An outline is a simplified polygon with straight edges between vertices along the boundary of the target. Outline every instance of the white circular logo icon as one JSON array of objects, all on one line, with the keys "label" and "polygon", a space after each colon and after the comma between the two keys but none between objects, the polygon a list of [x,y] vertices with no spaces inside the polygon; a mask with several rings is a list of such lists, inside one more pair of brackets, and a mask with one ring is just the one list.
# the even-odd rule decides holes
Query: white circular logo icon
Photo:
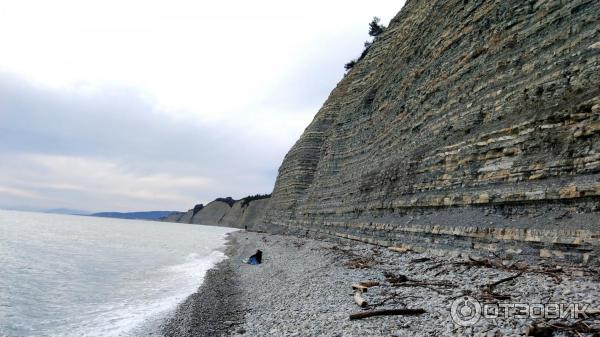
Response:
[{"label": "white circular logo icon", "polygon": [[469,326],[476,324],[479,320],[481,316],[482,310],[481,304],[477,300],[472,297],[468,296],[463,296],[453,301],[451,308],[451,316],[454,322],[459,325],[464,327]]}]

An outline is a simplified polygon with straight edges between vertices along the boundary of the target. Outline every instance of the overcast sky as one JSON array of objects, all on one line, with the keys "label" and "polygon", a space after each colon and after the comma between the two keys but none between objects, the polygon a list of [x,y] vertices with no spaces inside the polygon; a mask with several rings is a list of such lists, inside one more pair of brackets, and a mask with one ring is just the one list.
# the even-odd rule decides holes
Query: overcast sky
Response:
[{"label": "overcast sky", "polygon": [[240,198],[249,194],[270,193],[283,157],[303,131],[344,72],[343,63],[359,55],[368,36],[368,22],[377,15],[386,24],[400,9],[405,1],[283,1],[113,0],[92,1],[74,0],[0,0],[0,177],[0,207],[35,210],[61,207],[94,211],[183,210],[221,196]]}]

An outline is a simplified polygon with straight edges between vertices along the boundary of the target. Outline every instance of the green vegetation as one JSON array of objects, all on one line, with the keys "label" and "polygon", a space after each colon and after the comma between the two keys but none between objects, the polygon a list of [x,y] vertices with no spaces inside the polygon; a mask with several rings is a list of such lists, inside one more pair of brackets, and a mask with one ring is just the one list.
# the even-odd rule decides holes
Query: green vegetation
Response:
[{"label": "green vegetation", "polygon": [[380,24],[380,18],[376,17],[374,17],[372,21],[369,24],[369,35],[371,36],[376,37],[382,33],[383,33],[386,27]]},{"label": "green vegetation", "polygon": [[242,204],[241,205],[242,208],[248,206],[250,202],[257,200],[269,198],[271,197],[271,194],[255,194],[257,195],[248,196],[242,199],[241,200]]},{"label": "green vegetation", "polygon": [[194,215],[204,208],[204,205],[202,204],[198,204],[194,206],[193,211],[193,215]]},{"label": "green vegetation", "polygon": [[236,201],[236,200],[231,197],[228,197],[224,198],[218,198],[214,200],[216,201],[223,202],[229,205],[231,208]]},{"label": "green vegetation", "polygon": [[373,41],[365,41],[364,45],[364,49],[358,59],[354,59],[350,61],[344,65],[345,70],[348,71],[354,67],[356,63],[363,59],[367,54],[371,47],[373,43],[379,35],[385,31],[386,27],[380,23],[380,18],[374,17],[372,21],[369,24],[369,35],[373,37]]}]

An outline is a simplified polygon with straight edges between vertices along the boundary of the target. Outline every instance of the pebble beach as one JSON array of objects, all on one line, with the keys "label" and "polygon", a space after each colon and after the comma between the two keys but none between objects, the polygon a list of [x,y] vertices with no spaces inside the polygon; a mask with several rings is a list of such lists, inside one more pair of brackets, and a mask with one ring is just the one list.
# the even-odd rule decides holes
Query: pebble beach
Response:
[{"label": "pebble beach", "polygon": [[[240,231],[229,234],[229,243],[226,249],[229,258],[210,270],[198,292],[187,299],[162,329],[166,336],[397,336],[599,336],[600,279],[598,271],[590,267],[539,263],[530,264],[463,257],[443,257],[411,252],[397,252],[381,247],[351,242],[324,241],[300,237]],[[475,300],[482,304],[516,303],[535,304],[571,303],[585,306],[586,317],[551,319],[541,317],[482,317],[472,324],[457,324],[451,314],[452,303],[463,298]],[[386,309],[423,309],[422,314],[378,316],[351,320],[349,315]],[[374,284],[359,295],[368,303],[361,308],[356,302],[354,285],[363,282]],[[258,249],[263,250],[263,263],[255,267],[243,262]]]}]

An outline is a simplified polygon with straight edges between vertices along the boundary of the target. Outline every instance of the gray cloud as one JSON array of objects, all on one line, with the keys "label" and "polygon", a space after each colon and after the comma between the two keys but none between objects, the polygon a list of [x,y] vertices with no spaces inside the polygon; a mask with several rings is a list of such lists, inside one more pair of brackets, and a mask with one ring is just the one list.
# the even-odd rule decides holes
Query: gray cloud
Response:
[{"label": "gray cloud", "polygon": [[[52,207],[65,206],[84,209],[119,209],[180,208],[224,194],[240,197],[249,193],[270,192],[278,163],[289,144],[274,144],[248,130],[241,130],[236,126],[221,122],[206,124],[190,118],[178,118],[158,110],[137,92],[126,89],[109,88],[86,93],[55,90],[39,87],[13,76],[3,75],[0,80],[0,205],[7,207],[30,205],[38,207]],[[166,180],[153,186],[154,198],[142,198],[145,195],[121,190],[109,182],[100,186],[86,178],[84,170],[105,170],[114,183],[123,184],[117,177],[124,174],[133,183],[129,188],[140,189],[152,178]],[[202,179],[205,184],[168,184],[177,179]],[[81,167],[69,166],[69,162],[85,163]]]},{"label": "gray cloud", "polygon": [[[289,38],[289,45],[278,50],[279,39],[262,42],[244,38],[232,45],[236,51],[222,54],[205,52],[201,49],[191,51],[209,57],[204,62],[193,60],[199,66],[190,77],[203,85],[195,96],[196,87],[172,79],[164,85],[169,89],[182,88],[184,100],[194,102],[188,109],[204,109],[204,111],[174,111],[174,107],[164,108],[145,93],[128,87],[51,88],[12,74],[0,72],[0,207],[38,209],[65,207],[95,211],[116,210],[184,209],[198,202],[207,202],[219,196],[242,197],[249,194],[270,192],[283,156],[299,136],[343,74],[343,64],[360,54],[367,30],[366,23],[335,31],[333,21],[321,20],[321,31],[313,29],[310,42],[294,42],[293,36]],[[281,32],[281,38],[289,33],[302,38],[307,18]],[[162,72],[152,75],[154,84],[169,80],[169,70],[161,68]],[[212,64],[209,60],[218,60],[223,55],[223,64]],[[253,53],[247,65],[243,53]],[[231,39],[238,38],[239,30],[233,29]],[[215,35],[215,40],[225,43],[228,39]],[[394,8],[402,5],[389,2],[387,6]],[[177,101],[179,90],[173,90]],[[211,76],[201,77],[207,70]],[[278,63],[280,68],[269,69]],[[262,47],[268,49],[260,55]]]}]

